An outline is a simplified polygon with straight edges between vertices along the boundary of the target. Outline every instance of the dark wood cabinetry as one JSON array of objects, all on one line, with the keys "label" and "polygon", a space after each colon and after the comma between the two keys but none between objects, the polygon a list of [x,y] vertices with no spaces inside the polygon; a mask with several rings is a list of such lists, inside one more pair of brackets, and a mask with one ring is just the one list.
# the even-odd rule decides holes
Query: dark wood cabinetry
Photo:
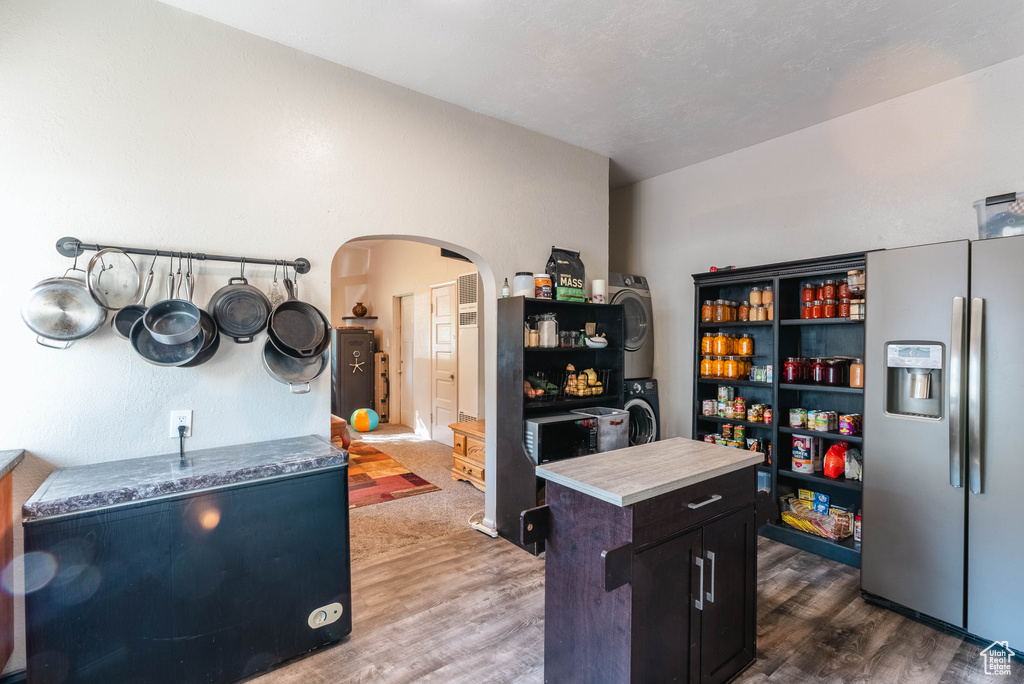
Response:
[{"label": "dark wood cabinetry", "polygon": [[[543,482],[536,478],[535,465],[524,447],[524,421],[527,417],[597,406],[623,408],[623,363],[624,355],[623,341],[624,329],[622,307],[617,305],[586,304],[512,297],[498,300],[498,370],[496,444],[498,465],[492,481],[497,490],[496,526],[500,535],[536,555],[544,550],[543,543],[523,545],[519,536],[519,518],[521,511],[535,507],[543,498]],[[524,395],[524,380],[537,372],[557,374],[564,371],[568,363],[580,370],[592,368],[608,371],[601,395],[587,397],[531,398]],[[560,330],[581,331],[589,323],[595,323],[598,334],[604,333],[609,345],[601,349],[583,347],[529,348],[524,346],[524,323],[533,315],[555,313]]]},{"label": "dark wood cabinetry", "polygon": [[[836,431],[823,432],[789,427],[789,409],[799,408],[863,414],[863,388],[782,382],[783,365],[788,357],[864,357],[864,320],[843,319],[800,319],[801,288],[805,284],[846,277],[847,271],[866,268],[865,254],[857,253],[710,273],[695,274],[695,334],[692,437],[698,440],[720,431],[723,424],[743,425],[748,438],[759,438],[772,447],[772,459],[760,466],[761,488],[769,491],[773,500],[802,488],[828,493],[832,503],[857,509],[861,506],[861,481],[827,478],[821,473],[800,473],[792,470],[792,436],[799,435],[822,438],[825,450],[840,440],[862,450],[863,436],[845,436]],[[737,334],[751,334],[755,344],[754,365],[772,364],[773,374],[771,383],[700,377],[702,335],[719,330]],[[861,546],[850,537],[836,542],[792,528],[777,518],[759,530],[762,535],[859,568]],[[707,300],[726,299],[743,302],[755,286],[762,288],[769,284],[773,291],[774,321],[701,322],[701,305]],[[718,386],[733,386],[750,403],[764,403],[773,406],[773,421],[769,424],[702,415],[703,400],[717,398]]]},{"label": "dark wood cabinetry", "polygon": [[717,684],[727,681],[751,663],[755,658],[756,582],[755,467],[748,466],[623,508],[554,482],[548,484],[545,622],[545,682],[683,682]]}]

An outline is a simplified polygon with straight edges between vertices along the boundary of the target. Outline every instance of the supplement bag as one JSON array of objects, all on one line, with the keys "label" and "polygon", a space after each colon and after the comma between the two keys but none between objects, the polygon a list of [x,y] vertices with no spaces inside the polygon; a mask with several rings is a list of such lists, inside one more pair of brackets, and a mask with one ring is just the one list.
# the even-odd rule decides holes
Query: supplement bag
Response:
[{"label": "supplement bag", "polygon": [[579,252],[553,247],[545,270],[551,277],[556,300],[565,301],[584,302],[586,298],[585,289],[585,268],[579,257]]}]

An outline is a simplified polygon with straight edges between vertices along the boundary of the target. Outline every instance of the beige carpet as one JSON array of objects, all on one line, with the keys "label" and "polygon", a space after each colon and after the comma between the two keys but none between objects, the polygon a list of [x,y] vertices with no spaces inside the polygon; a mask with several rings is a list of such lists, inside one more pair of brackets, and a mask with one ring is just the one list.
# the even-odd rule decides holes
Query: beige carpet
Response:
[{"label": "beige carpet", "polygon": [[371,433],[359,433],[349,428],[352,438],[380,450],[441,490],[404,499],[383,502],[350,510],[352,560],[357,561],[427,540],[443,538],[470,529],[468,523],[470,516],[484,510],[484,494],[465,481],[455,481],[451,479],[452,448],[418,436],[411,429],[400,425],[382,424]]}]

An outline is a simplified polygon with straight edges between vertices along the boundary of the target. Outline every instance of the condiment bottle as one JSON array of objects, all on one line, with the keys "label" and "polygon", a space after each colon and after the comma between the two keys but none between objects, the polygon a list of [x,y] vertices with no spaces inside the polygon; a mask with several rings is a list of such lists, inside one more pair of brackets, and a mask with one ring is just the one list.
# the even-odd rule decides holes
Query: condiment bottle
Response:
[{"label": "condiment bottle", "polygon": [[749,301],[751,306],[753,307],[762,306],[762,293],[761,289],[757,287],[753,287],[750,292]]},{"label": "condiment bottle", "polygon": [[502,298],[508,298],[510,295],[510,288],[507,277],[506,279],[505,277],[504,282],[502,289]]}]

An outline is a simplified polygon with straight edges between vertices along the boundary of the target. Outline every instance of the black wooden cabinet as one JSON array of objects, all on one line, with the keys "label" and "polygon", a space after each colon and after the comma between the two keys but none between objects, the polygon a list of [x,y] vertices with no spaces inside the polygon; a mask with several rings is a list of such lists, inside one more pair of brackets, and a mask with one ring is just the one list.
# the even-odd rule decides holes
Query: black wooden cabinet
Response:
[{"label": "black wooden cabinet", "polygon": [[[547,507],[535,510],[546,514],[545,682],[615,683],[686,682],[693,684],[720,684],[732,678],[755,660],[756,578],[755,468],[751,466],[623,508],[549,481]],[[532,510],[523,517],[526,526],[531,519]]]}]

